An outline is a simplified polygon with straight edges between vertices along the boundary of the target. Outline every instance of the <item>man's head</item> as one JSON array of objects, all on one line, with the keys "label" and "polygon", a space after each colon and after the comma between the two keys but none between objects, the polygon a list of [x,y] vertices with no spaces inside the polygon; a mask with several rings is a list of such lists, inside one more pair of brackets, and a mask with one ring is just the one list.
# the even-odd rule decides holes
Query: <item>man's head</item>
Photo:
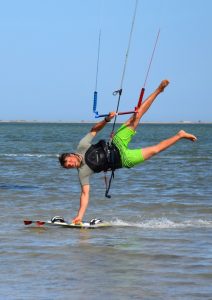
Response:
[{"label": "man's head", "polygon": [[75,153],[62,153],[59,157],[59,161],[62,167],[69,169],[72,168],[77,168],[79,167],[81,163],[81,159],[79,155]]}]

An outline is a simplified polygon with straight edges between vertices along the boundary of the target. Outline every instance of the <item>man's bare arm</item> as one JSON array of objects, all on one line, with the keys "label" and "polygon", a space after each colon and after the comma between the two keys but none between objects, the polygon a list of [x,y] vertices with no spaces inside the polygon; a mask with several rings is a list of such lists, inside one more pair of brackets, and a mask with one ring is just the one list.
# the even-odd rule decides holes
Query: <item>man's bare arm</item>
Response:
[{"label": "man's bare arm", "polygon": [[91,134],[94,136],[96,136],[97,133],[103,129],[108,122],[110,122],[110,120],[114,118],[115,114],[115,112],[110,112],[107,117],[106,117],[101,121],[97,123],[93,126],[91,130]]},{"label": "man's bare arm", "polygon": [[72,220],[73,223],[77,223],[82,222],[84,216],[87,208],[88,206],[89,200],[89,196],[90,186],[88,183],[87,185],[83,185],[82,187],[80,199],[80,206],[78,211],[78,215]]}]

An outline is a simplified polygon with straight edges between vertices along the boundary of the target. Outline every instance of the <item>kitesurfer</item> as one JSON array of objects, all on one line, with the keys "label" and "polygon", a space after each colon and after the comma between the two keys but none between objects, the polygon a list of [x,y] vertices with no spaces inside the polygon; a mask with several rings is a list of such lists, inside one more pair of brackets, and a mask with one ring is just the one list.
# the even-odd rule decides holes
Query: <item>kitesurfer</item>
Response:
[{"label": "kitesurfer", "polygon": [[81,187],[80,206],[77,215],[72,222],[74,223],[78,223],[82,221],[89,203],[89,193],[90,189],[89,178],[93,173],[121,168],[130,168],[141,163],[173,145],[181,139],[187,139],[194,142],[198,139],[195,136],[182,130],[175,135],[153,146],[135,149],[129,149],[128,145],[135,133],[136,128],[138,125],[141,118],[149,108],[159,94],[166,88],[169,83],[169,80],[163,80],[155,91],[146,99],[132,116],[118,129],[113,138],[110,146],[103,140],[99,141],[97,144],[93,145],[91,143],[93,139],[99,131],[103,129],[105,125],[113,119],[115,115],[115,112],[111,112],[107,117],[92,127],[90,131],[80,142],[75,153],[64,153],[59,156],[60,165],[67,169],[77,168]]}]

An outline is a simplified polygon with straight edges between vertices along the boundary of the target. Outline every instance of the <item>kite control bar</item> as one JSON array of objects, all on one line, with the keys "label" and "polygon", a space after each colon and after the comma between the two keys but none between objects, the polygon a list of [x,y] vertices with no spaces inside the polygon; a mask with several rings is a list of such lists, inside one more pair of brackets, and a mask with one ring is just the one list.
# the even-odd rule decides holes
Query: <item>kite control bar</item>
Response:
[{"label": "kite control bar", "polygon": [[[117,112],[116,116],[117,115],[124,115],[136,113],[140,106],[141,106],[145,90],[145,88],[142,88],[140,94],[139,99],[137,105],[134,110],[130,111],[122,112]],[[93,110],[93,111],[95,115],[95,118],[107,117],[109,115],[107,114],[99,114],[97,110],[96,111],[97,105],[97,91],[94,92]],[[118,93],[120,93],[120,90],[113,92],[114,96],[115,95]]]}]

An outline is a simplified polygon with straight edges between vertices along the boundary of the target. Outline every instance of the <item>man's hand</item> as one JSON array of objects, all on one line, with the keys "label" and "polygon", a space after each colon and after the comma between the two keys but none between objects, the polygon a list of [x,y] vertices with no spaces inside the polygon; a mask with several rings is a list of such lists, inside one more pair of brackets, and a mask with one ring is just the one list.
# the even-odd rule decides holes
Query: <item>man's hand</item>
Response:
[{"label": "man's hand", "polygon": [[72,221],[73,222],[71,223],[76,225],[77,224],[81,224],[82,223],[82,219],[80,217],[76,216]]},{"label": "man's hand", "polygon": [[111,120],[115,117],[116,113],[114,112],[110,112],[106,118],[110,121]]}]

